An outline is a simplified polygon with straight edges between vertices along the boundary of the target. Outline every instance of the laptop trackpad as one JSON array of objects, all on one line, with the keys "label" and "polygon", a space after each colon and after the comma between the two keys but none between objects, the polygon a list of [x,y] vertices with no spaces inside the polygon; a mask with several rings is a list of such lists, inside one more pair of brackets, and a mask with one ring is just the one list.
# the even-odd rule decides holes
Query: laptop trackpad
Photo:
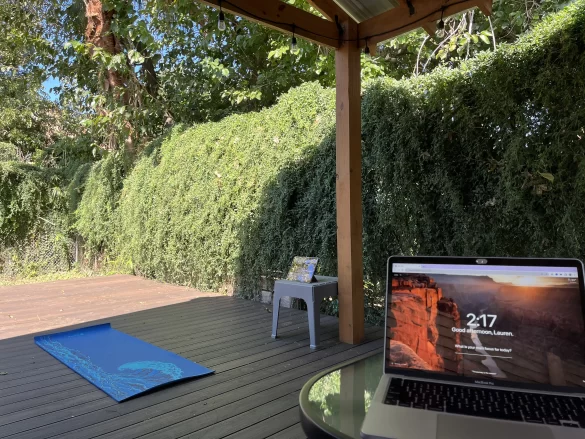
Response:
[{"label": "laptop trackpad", "polygon": [[439,414],[437,417],[437,439],[516,439],[520,438],[541,439],[554,439],[553,432],[548,428],[540,426],[523,423],[505,422],[494,421],[482,418],[444,415]]}]

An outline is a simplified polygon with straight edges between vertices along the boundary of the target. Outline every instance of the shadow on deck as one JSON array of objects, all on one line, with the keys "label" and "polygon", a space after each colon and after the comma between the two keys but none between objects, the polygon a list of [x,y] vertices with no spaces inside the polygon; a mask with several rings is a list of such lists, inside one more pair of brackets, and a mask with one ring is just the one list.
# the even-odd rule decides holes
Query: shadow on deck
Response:
[{"label": "shadow on deck", "polygon": [[314,350],[309,349],[309,334],[306,311],[281,309],[278,340],[270,339],[272,308],[259,303],[228,297],[197,297],[185,303],[175,304],[68,327],[72,328],[110,321],[113,327],[160,347],[174,352],[215,370],[214,375],[177,384],[119,404],[35,345],[31,334],[0,341],[0,438],[101,438],[238,438],[304,438],[299,422],[298,395],[304,383],[319,371],[363,354],[379,352],[382,346],[383,328],[366,327],[366,340],[360,345],[353,346],[341,343],[338,338],[338,322],[335,317],[321,316],[321,348]]}]

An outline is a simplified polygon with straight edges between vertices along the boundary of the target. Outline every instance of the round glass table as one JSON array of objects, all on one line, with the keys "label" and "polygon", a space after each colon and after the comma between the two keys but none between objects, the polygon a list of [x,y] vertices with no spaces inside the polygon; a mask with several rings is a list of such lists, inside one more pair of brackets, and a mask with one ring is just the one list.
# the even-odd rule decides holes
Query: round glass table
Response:
[{"label": "round glass table", "polygon": [[301,390],[299,401],[302,427],[309,438],[325,438],[348,439],[360,438],[360,429],[383,372],[382,351],[372,355],[352,360],[320,373],[308,381]]}]

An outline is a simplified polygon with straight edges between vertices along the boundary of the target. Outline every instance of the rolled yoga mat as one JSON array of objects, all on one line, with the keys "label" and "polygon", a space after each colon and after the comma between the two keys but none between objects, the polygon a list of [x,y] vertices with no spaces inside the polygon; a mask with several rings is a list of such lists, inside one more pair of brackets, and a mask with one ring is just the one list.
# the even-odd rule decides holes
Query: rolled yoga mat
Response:
[{"label": "rolled yoga mat", "polygon": [[211,374],[213,371],[173,353],[167,351],[124,333],[113,329],[109,323],[74,330],[35,337],[35,343],[47,352],[119,402],[126,400],[158,387],[187,379]]}]

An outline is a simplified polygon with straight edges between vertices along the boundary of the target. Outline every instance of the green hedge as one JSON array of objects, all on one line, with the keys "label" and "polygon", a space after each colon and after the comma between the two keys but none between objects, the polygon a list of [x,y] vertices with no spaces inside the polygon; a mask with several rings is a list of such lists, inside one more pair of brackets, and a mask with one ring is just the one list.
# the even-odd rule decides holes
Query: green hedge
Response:
[{"label": "green hedge", "polygon": [[[0,142],[0,280],[26,277],[69,270],[72,266],[75,254],[74,242],[78,239],[72,226],[72,214],[77,207],[85,179],[94,158],[91,152],[91,145],[85,136],[80,136],[74,139],[65,137],[42,149],[36,149],[34,153],[22,154],[19,148],[11,144]],[[28,150],[34,149],[34,145],[23,149]],[[94,197],[88,195],[88,200]]]},{"label": "green hedge", "polygon": [[16,161],[18,158],[18,151],[17,147],[12,144],[3,142],[0,141],[0,162],[5,161]]},{"label": "green hedge", "polygon": [[[282,97],[277,105],[261,112],[229,117],[220,122],[200,125],[186,131],[171,133],[160,148],[155,148],[138,163],[124,185],[119,207],[119,229],[117,254],[132,261],[136,271],[151,277],[208,288],[216,289],[233,284],[238,266],[248,266],[256,256],[243,247],[244,226],[258,216],[265,189],[290,167],[305,160],[311,153],[317,151],[323,139],[331,133],[334,116],[333,92],[314,84],[308,84]],[[296,238],[293,230],[273,230],[279,234],[278,242],[266,243],[265,252]],[[311,241],[316,233],[312,232],[304,241]],[[328,164],[335,163],[329,157]]]},{"label": "green hedge", "polygon": [[[363,99],[363,168],[364,268],[366,280],[368,320],[379,321],[386,258],[392,254],[558,256],[585,257],[585,0],[580,0],[544,22],[517,43],[473,60],[456,70],[443,69],[411,80],[383,80],[367,85]],[[336,273],[334,92],[309,83],[283,96],[277,105],[261,112],[235,116],[169,134],[159,146],[149,149],[126,180],[113,216],[81,211],[79,220],[88,236],[103,229],[112,235],[111,254],[131,262],[137,272],[163,280],[217,290],[235,282],[239,292],[249,298],[258,292],[261,276],[286,271],[294,255],[315,255],[322,259],[321,273]],[[329,311],[336,311],[332,301]]]},{"label": "green hedge", "polygon": [[[61,192],[58,186],[59,177],[53,170],[15,161],[0,161],[0,280],[4,277],[15,277],[22,276],[31,277],[41,273],[71,269],[71,250],[70,241],[67,236],[67,217]],[[11,149],[4,144],[0,144],[0,153]],[[14,148],[14,156],[7,154],[2,158],[15,159],[17,155]]]},{"label": "green hedge", "polygon": [[39,167],[14,161],[0,161],[0,249],[26,240],[38,227],[40,218],[55,205],[55,200],[51,195],[51,173]]},{"label": "green hedge", "polygon": [[68,188],[68,198],[71,206],[78,196],[77,190],[81,188],[84,192],[75,211],[75,220],[74,229],[82,236],[89,251],[89,257],[111,251],[119,230],[116,209],[126,167],[118,155],[112,154],[97,162],[88,170],[89,164],[81,165],[75,174]]},{"label": "green hedge", "polygon": [[391,251],[404,254],[545,256],[585,257],[585,2],[579,1],[541,25],[514,45],[469,63],[461,70],[445,70],[411,81],[379,83],[369,89],[363,104],[364,169],[365,256],[367,272],[380,273],[384,255]]}]

